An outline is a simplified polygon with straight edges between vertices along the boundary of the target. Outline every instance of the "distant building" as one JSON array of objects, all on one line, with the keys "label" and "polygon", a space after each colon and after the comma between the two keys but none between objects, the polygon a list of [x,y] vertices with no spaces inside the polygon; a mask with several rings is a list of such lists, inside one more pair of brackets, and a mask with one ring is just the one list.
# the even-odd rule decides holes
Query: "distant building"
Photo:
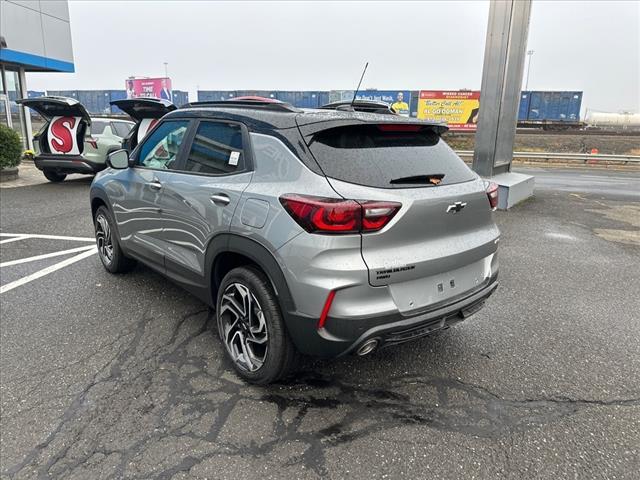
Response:
[{"label": "distant building", "polygon": [[31,147],[31,124],[29,112],[15,103],[16,98],[27,98],[26,72],[75,72],[72,46],[68,5],[67,0],[46,1],[30,0],[0,0],[0,122],[11,127],[19,133],[26,147]]}]

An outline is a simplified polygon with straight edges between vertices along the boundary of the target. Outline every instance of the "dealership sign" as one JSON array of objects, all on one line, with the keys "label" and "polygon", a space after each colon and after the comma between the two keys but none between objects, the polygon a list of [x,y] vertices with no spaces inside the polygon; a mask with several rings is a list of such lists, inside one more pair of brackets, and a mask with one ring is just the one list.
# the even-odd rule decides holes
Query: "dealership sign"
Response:
[{"label": "dealership sign", "polygon": [[161,78],[131,78],[126,80],[125,83],[127,98],[156,98],[168,100],[172,101],[172,90],[171,79],[163,77]]},{"label": "dealership sign", "polygon": [[417,117],[424,120],[442,123],[446,123],[451,130],[470,131],[475,131],[477,127],[480,93],[479,91],[443,91],[423,90],[419,92]]}]

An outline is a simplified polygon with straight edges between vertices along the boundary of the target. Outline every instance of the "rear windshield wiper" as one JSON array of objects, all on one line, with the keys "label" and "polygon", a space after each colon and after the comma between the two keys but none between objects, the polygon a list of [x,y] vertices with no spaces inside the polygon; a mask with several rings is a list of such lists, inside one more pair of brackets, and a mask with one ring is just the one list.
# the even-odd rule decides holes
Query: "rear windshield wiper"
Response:
[{"label": "rear windshield wiper", "polygon": [[444,178],[445,174],[430,174],[428,175],[417,175],[397,178],[390,181],[390,184],[426,184],[437,185],[441,183],[443,178]]}]

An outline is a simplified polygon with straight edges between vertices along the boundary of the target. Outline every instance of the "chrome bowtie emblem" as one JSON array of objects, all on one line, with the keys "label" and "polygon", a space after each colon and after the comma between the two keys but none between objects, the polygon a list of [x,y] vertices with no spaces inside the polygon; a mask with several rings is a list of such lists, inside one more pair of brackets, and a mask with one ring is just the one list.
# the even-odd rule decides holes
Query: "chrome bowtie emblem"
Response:
[{"label": "chrome bowtie emblem", "polygon": [[452,213],[457,213],[461,211],[467,204],[466,202],[455,202],[455,203],[448,206],[446,212],[449,213],[454,212]]}]

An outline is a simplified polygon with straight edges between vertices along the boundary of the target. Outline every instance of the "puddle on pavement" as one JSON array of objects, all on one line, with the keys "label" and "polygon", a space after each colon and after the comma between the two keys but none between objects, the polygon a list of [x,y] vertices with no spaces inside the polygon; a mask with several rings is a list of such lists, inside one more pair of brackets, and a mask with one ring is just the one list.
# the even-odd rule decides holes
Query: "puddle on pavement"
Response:
[{"label": "puddle on pavement", "polygon": [[607,206],[602,209],[586,209],[586,211],[599,214],[610,220],[627,224],[635,228],[630,230],[624,229],[598,228],[594,229],[594,233],[605,240],[620,243],[640,246],[640,205],[634,205],[626,204],[622,205]]}]

